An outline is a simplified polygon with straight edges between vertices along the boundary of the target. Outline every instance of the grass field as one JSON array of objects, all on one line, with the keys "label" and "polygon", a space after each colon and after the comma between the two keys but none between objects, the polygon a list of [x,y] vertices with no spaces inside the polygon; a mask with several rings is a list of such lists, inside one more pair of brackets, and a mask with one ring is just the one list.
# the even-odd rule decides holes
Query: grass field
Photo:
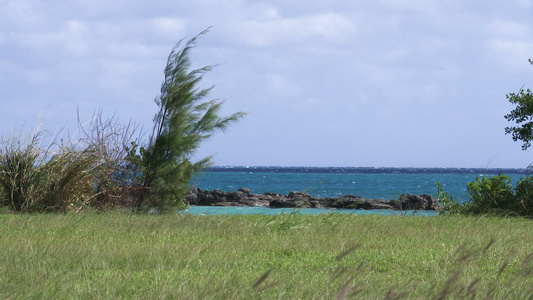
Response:
[{"label": "grass field", "polygon": [[143,215],[116,213],[83,213],[79,214],[0,214],[0,298],[5,299],[161,299],[324,299],[465,298],[526,299],[533,296],[533,224],[531,220],[514,218],[462,217],[422,217],[331,214],[327,215],[235,216]]}]

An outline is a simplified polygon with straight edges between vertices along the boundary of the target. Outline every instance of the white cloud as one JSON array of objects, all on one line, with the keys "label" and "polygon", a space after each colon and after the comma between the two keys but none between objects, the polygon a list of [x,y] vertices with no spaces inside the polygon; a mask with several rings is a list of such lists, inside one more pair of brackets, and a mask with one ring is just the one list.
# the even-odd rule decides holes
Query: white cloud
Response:
[{"label": "white cloud", "polygon": [[398,12],[410,12],[427,13],[433,11],[437,9],[439,5],[438,0],[436,4],[435,1],[421,0],[377,0],[377,5],[384,9],[391,11]]},{"label": "white cloud", "polygon": [[268,74],[267,79],[268,85],[273,94],[278,98],[282,97],[284,99],[295,97],[299,96],[301,92],[300,86],[290,78],[285,75],[281,74]]},{"label": "white cloud", "polygon": [[263,15],[264,18],[269,19],[280,19],[280,16],[277,9],[273,8],[269,7],[271,8],[266,9],[266,10]]},{"label": "white cloud", "polygon": [[531,8],[529,7],[533,6],[533,1],[531,0],[515,0],[515,2],[519,4],[523,7],[526,8]]},{"label": "white cloud", "polygon": [[527,38],[530,33],[531,29],[529,24],[520,23],[516,21],[511,21],[498,19],[492,21],[489,25],[489,29],[493,35],[501,36],[505,36],[520,37]]},{"label": "white cloud", "polygon": [[185,27],[187,22],[183,19],[164,17],[159,17],[161,18],[156,18],[151,21],[155,24],[154,33],[160,36],[169,37],[173,38],[178,35],[185,32]]},{"label": "white cloud", "polygon": [[299,17],[287,18],[280,17],[261,21],[251,20],[245,20],[243,24],[234,24],[234,26],[239,26],[244,39],[247,44],[253,47],[265,47],[278,46],[297,45],[303,42],[308,42],[313,39],[317,38],[332,42],[343,42],[349,36],[354,33],[356,28],[354,22],[334,12],[314,15],[307,15]]},{"label": "white cloud", "polygon": [[7,0],[0,5],[0,24],[4,30],[10,32],[13,28],[24,29],[34,29],[42,27],[46,23],[46,19],[40,11],[40,6],[33,1],[29,0]]},{"label": "white cloud", "polygon": [[43,57],[56,57],[62,55],[83,56],[90,52],[90,44],[92,39],[89,26],[82,22],[77,20],[67,20],[58,28],[42,28],[42,31],[38,30],[20,33],[12,33],[12,40],[23,50],[28,50],[39,54]]},{"label": "white cloud", "polygon": [[48,71],[40,70],[31,70],[27,72],[27,76],[31,83],[33,83],[39,85],[44,85],[50,82],[50,74]]}]

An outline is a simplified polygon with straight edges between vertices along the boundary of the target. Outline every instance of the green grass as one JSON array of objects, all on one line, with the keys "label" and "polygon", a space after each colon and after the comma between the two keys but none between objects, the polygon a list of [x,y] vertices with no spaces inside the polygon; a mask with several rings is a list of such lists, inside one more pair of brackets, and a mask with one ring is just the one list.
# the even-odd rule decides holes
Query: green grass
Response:
[{"label": "green grass", "polygon": [[520,299],[533,296],[533,237],[531,221],[519,218],[451,217],[421,217],[330,214],[326,215],[238,216],[142,215],[114,213],[66,214],[0,214],[0,299],[98,299],[103,298],[140,299],[291,299],[396,298],[482,298],[486,297]]}]

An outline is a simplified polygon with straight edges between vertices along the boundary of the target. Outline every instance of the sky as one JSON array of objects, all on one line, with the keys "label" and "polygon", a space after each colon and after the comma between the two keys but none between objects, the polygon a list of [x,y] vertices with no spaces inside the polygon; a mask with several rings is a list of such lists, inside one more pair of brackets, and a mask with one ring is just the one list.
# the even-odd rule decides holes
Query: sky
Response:
[{"label": "sky", "polygon": [[203,79],[202,87],[215,86],[209,98],[225,100],[221,115],[242,111],[249,113],[244,119],[203,143],[196,153],[197,158],[212,155],[216,165],[247,166],[428,167],[521,168],[533,163],[533,152],[521,150],[521,144],[504,133],[504,127],[512,125],[503,117],[514,108],[506,99],[506,94],[533,87],[533,66],[527,62],[533,55],[533,0],[457,1],[408,0],[342,1],[300,0],[284,1],[231,0],[225,1],[141,0],[2,0],[0,6],[0,133],[5,138],[34,129],[37,124],[46,132],[76,134],[78,114],[82,122],[88,121],[95,111],[102,110],[104,117],[117,116],[124,124],[131,120],[141,125],[140,132],[150,132],[157,106],[153,100],[158,97],[168,53],[179,40],[193,37],[210,26],[209,32],[201,37],[191,54],[193,68],[216,65]]}]

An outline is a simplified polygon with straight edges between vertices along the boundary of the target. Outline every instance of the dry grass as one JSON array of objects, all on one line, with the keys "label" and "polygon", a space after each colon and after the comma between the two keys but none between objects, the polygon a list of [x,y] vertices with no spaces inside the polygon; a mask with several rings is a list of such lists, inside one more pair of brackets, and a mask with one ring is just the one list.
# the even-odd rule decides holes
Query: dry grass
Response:
[{"label": "dry grass", "polygon": [[90,148],[80,148],[68,142],[63,142],[58,145],[53,141],[47,144],[43,142],[43,133],[37,130],[28,139],[21,136],[2,141],[0,152],[0,199],[4,207],[8,207],[12,210],[29,212],[33,211],[64,210],[71,208],[78,208],[88,204],[94,195],[94,174],[93,169],[98,163],[98,158],[95,152]]}]

